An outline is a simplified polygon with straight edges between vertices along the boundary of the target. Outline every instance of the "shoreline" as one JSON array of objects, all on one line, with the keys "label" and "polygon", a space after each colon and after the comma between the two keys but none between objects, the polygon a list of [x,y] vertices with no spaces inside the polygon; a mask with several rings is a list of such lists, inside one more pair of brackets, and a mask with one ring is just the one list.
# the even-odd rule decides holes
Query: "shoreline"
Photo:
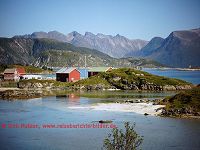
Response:
[{"label": "shoreline", "polygon": [[[84,109],[106,111],[127,112],[131,112],[144,115],[158,116],[162,117],[177,118],[196,119],[200,119],[200,116],[196,115],[192,113],[187,113],[171,115],[163,113],[166,111],[166,104],[164,103],[160,103],[161,100],[157,100],[153,101],[149,99],[147,100],[137,100],[133,99],[135,100],[125,100],[124,102],[120,102],[102,103],[96,103],[95,105],[83,106],[73,106],[68,108],[73,109]],[[38,98],[42,98],[43,97],[57,95],[53,89],[53,91],[49,89],[30,89],[10,88],[0,88],[0,99],[9,101],[12,100],[26,100]]]}]

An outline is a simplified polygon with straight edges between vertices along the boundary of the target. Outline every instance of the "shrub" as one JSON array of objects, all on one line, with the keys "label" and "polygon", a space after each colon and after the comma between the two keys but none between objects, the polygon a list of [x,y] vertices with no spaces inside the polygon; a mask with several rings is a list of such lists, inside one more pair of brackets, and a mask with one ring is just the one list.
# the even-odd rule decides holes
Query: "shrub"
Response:
[{"label": "shrub", "polygon": [[114,128],[112,131],[112,134],[109,134],[107,138],[104,139],[104,148],[107,150],[136,150],[141,144],[143,140],[143,138],[137,134],[135,130],[134,131],[135,124],[132,126],[129,125],[129,122],[125,122],[124,127],[125,125],[125,133],[123,133],[123,130],[119,130],[118,128]]}]

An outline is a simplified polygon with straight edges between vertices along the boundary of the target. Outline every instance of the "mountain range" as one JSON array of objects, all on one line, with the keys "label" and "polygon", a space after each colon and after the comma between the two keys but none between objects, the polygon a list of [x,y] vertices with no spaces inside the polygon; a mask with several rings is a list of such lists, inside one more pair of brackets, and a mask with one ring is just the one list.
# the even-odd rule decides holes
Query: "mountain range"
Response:
[{"label": "mountain range", "polygon": [[85,32],[85,34],[83,35],[75,31],[72,32],[66,35],[63,34],[56,31],[51,31],[47,33],[45,32],[35,32],[31,34],[27,35],[20,36],[16,36],[14,37],[29,38],[34,38],[32,39],[39,38],[45,38],[52,39],[73,44],[74,46],[81,47],[85,47],[87,48],[99,50],[99,51],[109,55],[112,57],[119,58],[124,56],[128,54],[129,53],[134,52],[139,50],[143,47],[149,42],[147,41],[138,39],[132,40],[118,34],[115,36],[110,35],[106,35],[99,33],[96,35],[90,32]]},{"label": "mountain range", "polygon": [[[23,63],[35,63],[35,59],[37,59],[40,65],[44,64],[44,60],[46,60],[47,56],[56,59],[56,56],[60,58],[62,56],[57,53],[62,51],[63,55],[71,56],[72,53],[76,57],[78,52],[81,56],[85,55],[89,56],[90,55],[100,58],[98,62],[102,62],[100,64],[108,65],[112,62],[111,59],[116,61],[121,61],[122,59],[115,59],[116,58],[124,58],[129,57],[140,58],[136,60],[144,60],[143,58],[156,61],[161,64],[166,65],[172,67],[186,67],[190,66],[195,67],[200,67],[200,28],[196,29],[177,31],[172,31],[167,38],[155,37],[148,42],[144,40],[131,40],[123,36],[119,35],[114,36],[101,34],[102,33],[95,34],[87,32],[83,35],[75,31],[70,33],[66,35],[56,31],[44,32],[35,32],[31,34],[16,36],[12,38],[0,38],[0,50],[1,54],[0,63],[10,62],[14,62],[23,61]],[[16,59],[25,56],[23,55],[27,55],[31,56],[30,58],[26,57],[23,59]],[[73,52],[69,55],[69,51]],[[27,54],[23,53],[24,50]],[[11,50],[13,52],[7,52]],[[130,60],[128,59],[124,59],[122,60]],[[94,66],[94,60],[92,61]],[[129,61],[125,63],[131,63]],[[121,62],[117,63],[121,65]],[[66,57],[69,59],[71,57]],[[80,58],[81,60],[84,58]]]},{"label": "mountain range", "polygon": [[97,50],[81,47],[77,47],[69,43],[59,41],[46,38],[47,39],[41,38],[35,38],[25,37],[27,38],[20,37],[14,38],[0,38],[0,64],[11,64],[32,65],[41,67],[45,66],[52,67],[77,66],[84,67],[85,65],[90,66],[106,66],[121,67],[144,66],[162,66],[157,62],[145,59],[122,58],[118,59],[119,58],[113,58],[108,55],[101,52]]}]

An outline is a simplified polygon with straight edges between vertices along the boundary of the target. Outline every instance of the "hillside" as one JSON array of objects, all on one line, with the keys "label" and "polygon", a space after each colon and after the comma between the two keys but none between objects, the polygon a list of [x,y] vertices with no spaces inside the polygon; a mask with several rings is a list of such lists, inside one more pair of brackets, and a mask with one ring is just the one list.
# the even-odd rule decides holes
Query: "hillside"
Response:
[{"label": "hillside", "polygon": [[139,51],[128,54],[130,55],[128,56],[132,55],[136,57],[145,57],[151,55],[155,50],[161,46],[164,40],[163,38],[159,37],[156,37],[152,38],[150,42]]},{"label": "hillside", "polygon": [[165,104],[166,106],[162,111],[161,115],[165,116],[182,117],[188,117],[192,116],[192,117],[196,116],[200,116],[200,87],[195,87],[191,89],[180,93],[168,98],[166,98],[159,104]]},{"label": "hillside", "polygon": [[172,32],[167,38],[163,40],[161,39],[157,39],[153,38],[141,51],[137,53],[137,56],[145,58],[147,58],[155,60],[162,64],[173,67],[189,67],[190,65],[193,67],[199,67],[200,65],[200,58],[199,60],[200,52],[200,29],[192,29],[194,30],[176,31]]},{"label": "hillside", "polygon": [[[32,65],[41,67],[44,66],[52,67],[73,66],[85,66],[85,57],[87,66],[103,66],[126,67],[132,67],[136,65],[138,61],[138,59],[133,59],[135,58],[129,59],[119,59],[113,58],[99,51],[92,49],[81,47],[76,47],[71,44],[50,39],[42,39],[22,38],[19,37],[15,38],[0,38],[0,64],[11,64]],[[150,62],[150,66],[159,66],[159,63]],[[144,59],[139,59],[139,63],[140,62],[144,62]]]},{"label": "hillside", "polygon": [[124,90],[150,90],[154,91],[173,90],[189,89],[191,88],[191,84],[185,81],[180,80],[178,79],[174,79],[153,75],[146,72],[128,68],[122,68],[120,69],[113,69],[112,71],[104,73],[98,74],[97,76],[93,76],[87,79],[78,81],[78,82],[71,84],[77,87],[84,87],[89,90],[92,89],[96,89],[100,88],[111,87]]}]

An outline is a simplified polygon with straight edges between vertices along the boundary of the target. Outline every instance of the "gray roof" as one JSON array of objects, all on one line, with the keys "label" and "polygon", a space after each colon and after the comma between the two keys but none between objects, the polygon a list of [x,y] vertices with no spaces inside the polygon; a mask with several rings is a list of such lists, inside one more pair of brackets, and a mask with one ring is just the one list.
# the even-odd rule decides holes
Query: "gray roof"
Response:
[{"label": "gray roof", "polygon": [[5,69],[4,74],[7,73],[15,73],[16,69],[17,68],[13,68],[11,69]]},{"label": "gray roof", "polygon": [[109,70],[110,69],[112,69],[112,67],[93,67],[91,68],[87,71],[92,72],[105,72]]},{"label": "gray roof", "polygon": [[65,67],[66,68],[62,68],[55,73],[69,73],[73,71],[75,69],[78,71],[76,68],[72,67],[69,68]]}]

